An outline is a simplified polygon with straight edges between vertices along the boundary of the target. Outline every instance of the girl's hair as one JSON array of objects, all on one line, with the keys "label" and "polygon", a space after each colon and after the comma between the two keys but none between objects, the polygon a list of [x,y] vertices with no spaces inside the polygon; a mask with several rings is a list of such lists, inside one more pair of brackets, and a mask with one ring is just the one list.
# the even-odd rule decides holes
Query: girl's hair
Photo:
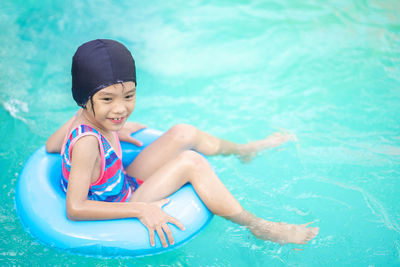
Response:
[{"label": "girl's hair", "polygon": [[129,50],[122,44],[114,40],[102,39],[97,39],[83,44],[78,48],[73,57],[71,72],[72,78],[72,89],[73,97],[79,106],[84,107],[95,93],[104,88],[113,84],[131,81],[136,84],[136,77],[135,62]]}]

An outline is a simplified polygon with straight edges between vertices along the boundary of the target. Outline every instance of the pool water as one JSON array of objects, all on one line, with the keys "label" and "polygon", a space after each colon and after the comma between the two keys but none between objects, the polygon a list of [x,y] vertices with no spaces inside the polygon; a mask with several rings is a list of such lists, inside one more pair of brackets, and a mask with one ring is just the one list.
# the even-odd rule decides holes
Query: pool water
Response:
[{"label": "pool water", "polygon": [[[400,2],[396,0],[380,1],[369,0],[303,1],[126,1],[122,5],[116,1],[39,1],[5,0],[0,3],[0,74],[0,189],[0,265],[47,264],[112,266],[117,265],[180,266],[400,266],[400,83]],[[302,224],[313,220],[320,229],[320,235],[308,245],[279,245],[254,239],[248,231],[220,218],[216,218],[192,241],[175,250],[151,257],[106,259],[73,255],[44,246],[25,232],[15,212],[14,195],[18,176],[30,154],[45,143],[46,138],[78,110],[70,92],[70,67],[72,54],[81,43],[95,38],[108,38],[120,40],[131,50],[136,60],[138,80],[137,105],[131,119],[164,131],[176,123],[190,123],[219,137],[238,142],[260,139],[282,128],[295,133],[300,140],[260,154],[250,163],[242,164],[236,157],[214,157],[209,159],[220,178],[247,209],[267,219]]]}]

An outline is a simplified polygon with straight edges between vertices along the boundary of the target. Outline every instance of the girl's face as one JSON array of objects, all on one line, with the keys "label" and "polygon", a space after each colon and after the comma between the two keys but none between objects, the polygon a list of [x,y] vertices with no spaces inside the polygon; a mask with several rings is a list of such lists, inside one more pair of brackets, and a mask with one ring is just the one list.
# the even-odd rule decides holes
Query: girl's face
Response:
[{"label": "girl's face", "polygon": [[92,101],[89,100],[86,106],[86,110],[88,115],[88,119],[97,127],[103,130],[110,131],[117,131],[121,129],[132,112],[134,110],[136,97],[136,90],[134,82],[126,82],[119,84],[115,84],[104,88],[92,96]]}]

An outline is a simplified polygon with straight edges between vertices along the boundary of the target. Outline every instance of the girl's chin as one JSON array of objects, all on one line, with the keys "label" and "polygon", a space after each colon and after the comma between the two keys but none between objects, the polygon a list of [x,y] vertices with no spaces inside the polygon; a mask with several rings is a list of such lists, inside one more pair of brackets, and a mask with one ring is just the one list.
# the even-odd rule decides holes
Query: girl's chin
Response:
[{"label": "girl's chin", "polygon": [[110,130],[117,131],[121,129],[125,124],[125,119],[117,120],[119,121],[115,120],[108,119],[109,123],[108,123]]}]

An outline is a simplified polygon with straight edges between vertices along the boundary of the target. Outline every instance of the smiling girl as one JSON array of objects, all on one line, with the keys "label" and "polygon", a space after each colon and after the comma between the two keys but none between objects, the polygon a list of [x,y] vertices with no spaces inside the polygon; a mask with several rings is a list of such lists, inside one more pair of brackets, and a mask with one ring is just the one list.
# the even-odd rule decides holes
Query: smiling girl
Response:
[{"label": "smiling girl", "polygon": [[214,137],[192,126],[184,124],[175,125],[142,151],[124,171],[121,159],[122,155],[119,139],[141,145],[138,141],[131,138],[130,134],[144,127],[137,123],[126,123],[134,108],[136,99],[136,81],[135,62],[126,47],[116,41],[102,39],[88,42],[79,47],[73,58],[72,69],[72,89],[74,100],[83,108],[47,140],[46,147],[48,152],[57,153],[61,151],[63,172],[61,184],[66,192],[67,217],[72,220],[100,220],[122,218],[137,218],[148,228],[151,246],[155,244],[155,233],[157,233],[164,247],[174,244],[174,239],[167,223],[172,223],[184,231],[184,226],[176,219],[168,215],[160,208],[168,202],[166,197],[175,192],[186,183],[191,183],[198,195],[211,212],[248,228],[256,237],[281,243],[290,243],[305,244],[318,234],[318,228],[282,223],[277,223],[264,220],[253,215],[244,209],[223,184],[202,155],[234,154],[244,159],[248,159],[255,155],[258,151],[277,146],[295,137],[286,133],[275,133],[265,139],[244,144],[237,144]]}]

